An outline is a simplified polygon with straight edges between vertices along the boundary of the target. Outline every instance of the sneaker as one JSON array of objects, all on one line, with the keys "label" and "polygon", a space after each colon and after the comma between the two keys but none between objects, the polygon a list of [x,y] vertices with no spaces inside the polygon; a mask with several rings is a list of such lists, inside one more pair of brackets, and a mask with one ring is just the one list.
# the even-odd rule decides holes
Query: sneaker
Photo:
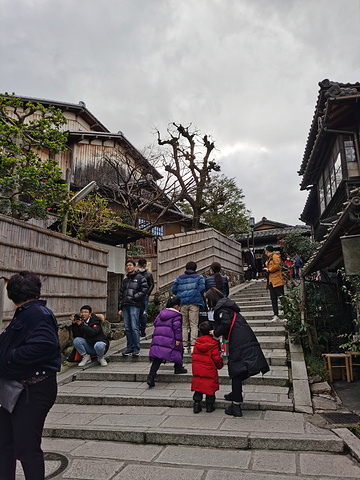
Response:
[{"label": "sneaker", "polygon": [[201,407],[200,403],[194,403],[193,408],[193,412],[196,414],[201,412],[202,411],[202,407]]},{"label": "sneaker", "polygon": [[135,353],[135,350],[132,354],[133,357],[139,357],[140,355],[140,351],[136,351]]},{"label": "sneaker", "polygon": [[231,403],[231,405],[225,408],[225,414],[234,416],[235,417],[242,417],[242,411],[241,406],[242,405],[238,404]]},{"label": "sneaker", "polygon": [[128,356],[132,355],[133,351],[128,349],[126,351],[122,352],[123,357],[124,356]]},{"label": "sneaker", "polygon": [[155,386],[155,383],[154,378],[150,373],[147,378],[147,383],[150,388]]},{"label": "sneaker", "polygon": [[89,354],[85,354],[82,358],[82,359],[78,365],[78,367],[82,367],[90,363],[91,363],[92,359],[91,361],[91,356]]},{"label": "sneaker", "polygon": [[279,317],[277,315],[273,315],[275,316],[269,321],[273,322],[277,322],[280,321]]},{"label": "sneaker", "polygon": [[98,361],[100,365],[104,367],[107,366],[108,363],[107,362],[103,357],[101,358],[98,357]]},{"label": "sneaker", "polygon": [[214,403],[206,403],[206,411],[207,413],[211,413],[211,412],[215,411],[215,407]]}]

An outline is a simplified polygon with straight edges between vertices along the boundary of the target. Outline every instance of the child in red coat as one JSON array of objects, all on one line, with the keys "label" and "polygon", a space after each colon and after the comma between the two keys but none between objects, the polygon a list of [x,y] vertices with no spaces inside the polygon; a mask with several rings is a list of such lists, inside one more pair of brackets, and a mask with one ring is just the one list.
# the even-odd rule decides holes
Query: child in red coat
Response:
[{"label": "child in red coat", "polygon": [[195,392],[193,396],[194,404],[193,409],[194,413],[198,413],[202,410],[201,403],[204,393],[206,396],[206,412],[210,413],[215,410],[215,392],[219,389],[218,374],[217,370],[223,368],[223,362],[219,352],[218,341],[213,338],[209,333],[213,328],[212,324],[208,321],[201,323],[199,327],[201,335],[195,342],[192,358],[192,370],[193,376],[191,390]]}]

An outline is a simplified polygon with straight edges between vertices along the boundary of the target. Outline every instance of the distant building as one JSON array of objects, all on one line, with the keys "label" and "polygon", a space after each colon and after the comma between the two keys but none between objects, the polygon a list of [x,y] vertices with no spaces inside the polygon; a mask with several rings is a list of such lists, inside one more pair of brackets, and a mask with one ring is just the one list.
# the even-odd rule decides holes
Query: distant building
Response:
[{"label": "distant building", "polygon": [[[306,236],[311,236],[311,230],[309,226],[303,225],[298,225],[294,226],[287,224],[274,221],[263,217],[259,222],[255,223],[253,235],[254,244],[253,244],[257,265],[258,272],[262,271],[262,265],[264,249],[267,245],[272,245],[274,249],[281,250],[282,242],[285,236],[291,233],[299,233]],[[237,239],[242,244],[243,259],[243,263],[245,263],[245,253],[252,244],[252,232],[237,237]]]}]

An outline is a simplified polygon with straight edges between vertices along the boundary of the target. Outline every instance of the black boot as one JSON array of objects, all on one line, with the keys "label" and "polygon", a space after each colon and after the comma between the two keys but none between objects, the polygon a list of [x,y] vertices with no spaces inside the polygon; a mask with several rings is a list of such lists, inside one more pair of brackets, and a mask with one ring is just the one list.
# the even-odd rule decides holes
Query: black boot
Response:
[{"label": "black boot", "polygon": [[193,406],[193,410],[195,414],[200,413],[202,410],[201,404],[200,403],[196,403],[196,401]]},{"label": "black boot", "polygon": [[174,367],[174,374],[185,374],[187,373],[187,369],[184,368],[183,365],[179,364],[175,364]]},{"label": "black boot", "polygon": [[149,374],[147,378],[147,383],[150,388],[155,386],[154,376],[150,374]]},{"label": "black boot", "polygon": [[140,332],[140,337],[146,337],[145,329],[141,329]]},{"label": "black boot", "polygon": [[207,413],[211,413],[211,412],[215,411],[215,407],[214,403],[206,402],[206,411]]},{"label": "black boot", "polygon": [[[233,401],[233,393],[231,392],[227,394],[224,394],[224,399],[228,401]],[[242,394],[239,399],[239,402],[243,402],[243,399]]]},{"label": "black boot", "polygon": [[225,414],[234,416],[235,417],[242,417],[242,412],[241,405],[239,404],[234,404],[232,401],[231,405],[225,408]]}]

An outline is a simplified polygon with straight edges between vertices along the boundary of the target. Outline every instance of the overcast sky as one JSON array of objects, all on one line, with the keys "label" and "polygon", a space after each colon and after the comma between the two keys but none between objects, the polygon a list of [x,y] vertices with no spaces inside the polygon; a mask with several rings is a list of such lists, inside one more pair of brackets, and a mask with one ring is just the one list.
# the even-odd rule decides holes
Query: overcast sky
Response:
[{"label": "overcast sky", "polygon": [[48,0],[0,0],[0,91],[72,103],[85,102],[88,109],[112,132],[122,131],[128,140],[140,150],[155,140],[155,127],[165,133],[168,122],[191,123],[200,131],[211,135],[217,147],[216,157],[226,175],[235,178],[245,194],[245,203],[257,222],[264,216],[278,222],[300,224],[299,218],[308,194],[299,190],[300,178],[298,174],[318,95],[318,82],[326,78],[343,83],[360,81],[360,0]]}]

